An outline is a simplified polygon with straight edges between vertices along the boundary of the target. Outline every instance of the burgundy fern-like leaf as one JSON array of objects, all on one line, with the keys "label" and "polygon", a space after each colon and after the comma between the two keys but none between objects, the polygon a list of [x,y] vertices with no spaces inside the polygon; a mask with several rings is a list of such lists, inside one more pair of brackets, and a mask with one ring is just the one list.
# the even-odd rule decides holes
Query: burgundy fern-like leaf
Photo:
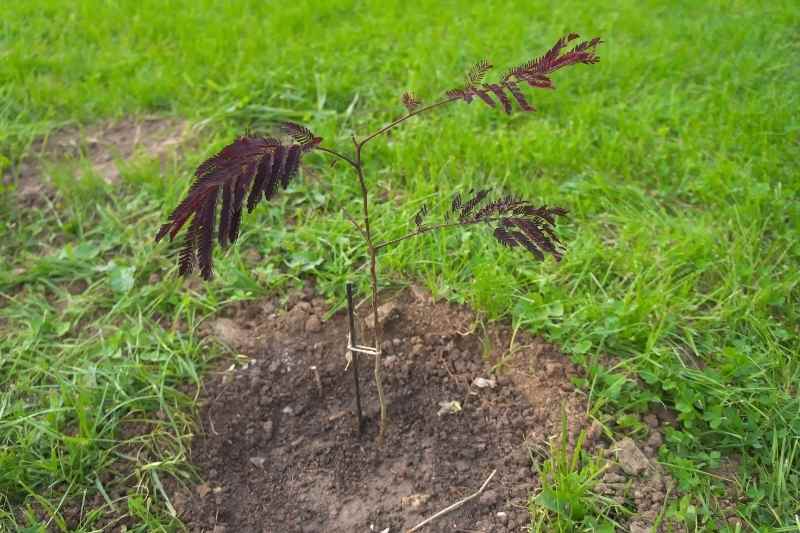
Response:
[{"label": "burgundy fern-like leaf", "polygon": [[421,106],[422,102],[415,97],[412,92],[404,92],[401,99],[403,104],[409,112],[409,113],[413,112]]},{"label": "burgundy fern-like leaf", "polygon": [[507,229],[502,226],[498,226],[494,231],[494,237],[502,244],[507,247],[513,247],[518,244],[514,237],[509,233]]},{"label": "burgundy fern-like leaf", "polygon": [[197,248],[198,265],[202,277],[207,280],[211,279],[213,272],[213,264],[212,257],[215,216],[216,198],[216,192],[207,198],[200,214],[200,233],[198,237]]},{"label": "burgundy fern-like leaf", "polygon": [[[195,180],[184,198],[169,216],[169,220],[161,226],[156,236],[157,242],[168,235],[172,240],[186,223],[190,221],[179,257],[179,270],[182,275],[190,275],[197,263],[202,277],[209,279],[213,274],[212,252],[215,233],[221,246],[235,242],[238,236],[245,196],[250,191],[247,201],[248,210],[252,210],[262,198],[271,199],[280,183],[285,189],[293,177],[297,174],[302,154],[318,145],[318,138],[306,135],[307,129],[295,124],[294,135],[290,134],[298,143],[284,145],[275,139],[260,137],[240,137],[216,154],[200,164],[195,172]],[[219,224],[215,231],[217,216],[217,201],[221,196],[222,200],[219,215]]]},{"label": "burgundy fern-like leaf", "polygon": [[494,66],[484,59],[483,59],[473,65],[466,76],[466,83],[465,88],[474,87],[481,83],[490,69]]},{"label": "burgundy fern-like leaf", "polygon": [[230,228],[232,212],[233,193],[231,183],[224,183],[222,191],[222,205],[220,215],[220,221],[218,235],[220,246],[225,247],[227,245],[230,234]]},{"label": "burgundy fern-like leaf", "polygon": [[518,231],[510,231],[509,233],[514,239],[528,250],[537,260],[541,261],[544,259],[544,255],[540,249],[536,245],[536,244],[523,233]]},{"label": "burgundy fern-like leaf", "polygon": [[415,215],[413,219],[414,224],[420,229],[428,212],[428,208],[427,204],[423,204]]},{"label": "burgundy fern-like leaf", "polygon": [[579,44],[566,53],[561,53],[566,44],[580,36],[576,33],[572,33],[561,38],[543,55],[511,69],[504,76],[503,81],[507,81],[513,78],[527,82],[530,86],[540,87],[544,84],[549,84],[549,74],[567,66],[580,63],[587,64],[592,64],[599,61],[595,51],[596,46],[602,43],[601,39],[597,37]]},{"label": "burgundy fern-like leaf", "polygon": [[520,206],[528,205],[528,202],[516,198],[510,195],[487,204],[478,211],[475,214],[473,218],[477,220],[483,219],[488,217],[500,215],[512,212]]},{"label": "burgundy fern-like leaf", "polygon": [[508,70],[498,83],[483,83],[484,76],[492,66],[487,61],[482,61],[473,66],[467,75],[467,84],[463,87],[452,89],[446,92],[447,98],[463,100],[468,103],[477,98],[491,107],[497,107],[492,95],[500,102],[504,111],[510,114],[512,110],[511,96],[523,111],[532,112],[536,109],[530,104],[520,88],[519,84],[524,83],[533,88],[553,89],[553,83],[549,76],[552,72],[577,63],[590,64],[598,62],[596,47],[603,42],[598,37],[580,43],[567,52],[562,52],[568,43],[578,38],[578,34],[571,33],[561,38],[543,55]]},{"label": "burgundy fern-like leaf", "polygon": [[512,111],[512,105],[510,100],[504,92],[502,87],[496,84],[488,84],[486,87],[494,93],[503,106],[504,111],[509,115]]},{"label": "burgundy fern-like leaf", "polygon": [[474,92],[481,100],[491,107],[496,107],[495,101],[491,98],[486,90],[481,88],[481,89],[475,88]]},{"label": "burgundy fern-like leaf", "polygon": [[468,103],[472,101],[475,95],[475,91],[472,89],[457,88],[446,91],[446,95],[450,98],[454,98],[461,99]]},{"label": "burgundy fern-like leaf", "polygon": [[186,232],[184,238],[184,244],[179,254],[179,273],[184,276],[190,275],[193,271],[196,260],[196,245],[200,227],[199,218],[195,215]]},{"label": "burgundy fern-like leaf", "polygon": [[297,143],[303,147],[304,151],[312,149],[321,143],[322,139],[321,137],[317,137],[306,127],[296,123],[287,121],[280,123],[281,129]]},{"label": "burgundy fern-like leaf", "polygon": [[461,195],[457,192],[453,195],[451,203],[451,212],[455,213],[455,212],[459,211],[462,205]]},{"label": "burgundy fern-like leaf", "polygon": [[287,188],[290,181],[297,173],[299,168],[300,156],[302,148],[296,144],[289,146],[284,166],[281,177],[281,183],[284,190]]},{"label": "burgundy fern-like leaf", "polygon": [[532,112],[536,109],[528,103],[524,95],[521,91],[519,87],[515,82],[511,81],[507,81],[503,84],[513,96],[522,110],[528,112]]},{"label": "burgundy fern-like leaf", "polygon": [[477,193],[461,207],[460,216],[460,220],[465,220],[476,206],[482,202],[486,197],[490,191],[489,189],[484,189],[477,191]]},{"label": "burgundy fern-like leaf", "polygon": [[277,191],[277,188],[284,170],[288,151],[282,144],[275,149],[269,178],[265,186],[265,199],[270,201]]},{"label": "burgundy fern-like leaf", "polygon": [[248,212],[251,212],[264,195],[266,187],[269,182],[269,177],[272,171],[272,165],[274,158],[272,153],[266,153],[262,158],[258,165],[256,175],[247,200],[247,206]]}]

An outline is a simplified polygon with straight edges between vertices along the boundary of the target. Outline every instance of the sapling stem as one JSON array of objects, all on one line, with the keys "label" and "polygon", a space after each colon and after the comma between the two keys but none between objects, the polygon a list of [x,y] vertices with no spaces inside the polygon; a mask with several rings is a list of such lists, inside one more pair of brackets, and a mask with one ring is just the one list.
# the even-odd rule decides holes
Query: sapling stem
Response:
[{"label": "sapling stem", "polygon": [[[360,394],[360,388],[358,371],[359,363],[359,353],[354,350],[350,350],[355,392],[357,421],[359,434],[363,432],[363,421]],[[348,313],[350,336],[350,346],[357,346],[357,334],[355,326],[353,298],[353,284],[348,282],[346,288],[347,295]]]}]

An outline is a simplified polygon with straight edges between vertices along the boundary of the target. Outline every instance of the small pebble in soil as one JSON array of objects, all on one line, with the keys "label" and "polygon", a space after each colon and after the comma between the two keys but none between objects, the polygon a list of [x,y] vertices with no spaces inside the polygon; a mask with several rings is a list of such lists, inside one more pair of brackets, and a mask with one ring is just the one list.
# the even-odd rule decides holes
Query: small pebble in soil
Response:
[{"label": "small pebble in soil", "polygon": [[316,333],[322,331],[322,324],[319,318],[315,315],[311,315],[305,322],[305,331],[308,333]]},{"label": "small pebble in soil", "polygon": [[255,457],[250,457],[249,460],[252,464],[258,468],[264,469],[263,468],[266,461],[266,458],[259,456],[253,456]]}]

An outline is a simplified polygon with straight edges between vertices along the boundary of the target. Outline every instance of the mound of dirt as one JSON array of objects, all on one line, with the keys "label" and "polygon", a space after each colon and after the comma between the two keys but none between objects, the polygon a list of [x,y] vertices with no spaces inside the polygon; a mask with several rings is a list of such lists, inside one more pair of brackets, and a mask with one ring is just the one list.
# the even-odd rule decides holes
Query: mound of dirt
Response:
[{"label": "mound of dirt", "polygon": [[[308,289],[279,311],[272,300],[239,305],[206,327],[206,332],[247,356],[245,364],[233,366],[208,378],[201,413],[201,431],[193,440],[191,458],[204,481],[200,486],[173,489],[172,504],[190,529],[197,532],[399,532],[476,491],[495,468],[497,472],[481,496],[426,526],[424,531],[521,531],[529,522],[527,498],[538,486],[530,449],[546,447],[552,437],[561,437],[562,415],[567,415],[570,441],[586,426],[586,399],[570,382],[582,373],[553,346],[526,335],[517,335],[511,351],[511,333],[500,327],[478,335],[474,315],[464,307],[434,302],[418,289],[397,294],[385,315],[383,353],[384,380],[390,424],[383,447],[376,445],[378,414],[371,359],[361,355],[360,376],[362,399],[367,419],[363,435],[356,428],[352,372],[345,370],[346,315],[340,312],[324,322],[325,304]],[[643,470],[653,470],[652,460],[641,461],[639,448],[625,443],[625,450],[638,460],[630,474],[616,463],[608,470],[615,476],[601,487],[623,487],[610,496],[624,500],[632,498]],[[597,424],[588,428],[588,447],[604,446]]]}]

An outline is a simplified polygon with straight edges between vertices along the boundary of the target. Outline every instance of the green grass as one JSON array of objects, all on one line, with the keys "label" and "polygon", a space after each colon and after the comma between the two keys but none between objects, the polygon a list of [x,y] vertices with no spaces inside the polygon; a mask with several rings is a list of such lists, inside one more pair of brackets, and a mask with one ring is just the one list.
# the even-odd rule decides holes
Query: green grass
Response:
[{"label": "green grass", "polygon": [[[281,117],[307,122],[330,143],[348,148],[350,131],[366,132],[400,113],[399,95],[409,88],[428,101],[459,81],[467,66],[485,55],[499,67],[528,59],[568,30],[605,37],[600,64],[558,73],[555,91],[534,94],[539,113],[508,117],[483,107],[459,105],[411,123],[367,150],[370,188],[391,198],[375,208],[379,234],[397,237],[422,201],[490,180],[512,192],[571,209],[571,220],[562,231],[571,248],[563,263],[536,264],[500,248],[480,229],[434,235],[403,243],[382,257],[383,281],[421,279],[439,296],[472,304],[492,318],[509,317],[524,328],[544,333],[590,370],[584,386],[600,416],[620,433],[641,433],[640,414],[661,403],[679,412],[680,427],[668,433],[660,455],[686,496],[673,504],[671,517],[691,512],[697,530],[719,531],[725,486],[742,492],[735,511],[745,525],[765,531],[796,531],[800,513],[800,242],[800,182],[797,161],[800,138],[800,13],[792,2],[617,2],[606,5],[571,2],[423,2],[295,3],[174,1],[170,10],[154,0],[131,2],[31,0],[4,4],[0,35],[0,167],[24,156],[33,139],[63,125],[146,114],[177,116],[201,125],[208,140],[165,169],[143,155],[125,166],[123,187],[111,189],[90,178],[75,185],[66,168],[53,168],[60,195],[40,209],[20,209],[4,191],[0,218],[0,529],[68,528],[62,511],[70,501],[84,502],[80,531],[92,531],[98,515],[131,516],[140,532],[176,528],[159,487],[165,478],[187,479],[186,450],[196,386],[203,368],[220,350],[202,344],[193,327],[227,302],[285,289],[304,275],[316,276],[327,295],[338,295],[350,269],[365,257],[358,238],[339,211],[356,208],[356,183],[343,165],[329,169],[318,159],[323,178],[296,185],[272,207],[246,219],[241,242],[217,261],[218,279],[201,289],[176,281],[170,247],[151,243],[154,231],[187,185],[192,166],[246,127],[261,128]],[[737,465],[735,482],[722,484],[713,471],[732,457]],[[251,247],[266,252],[263,264],[249,269],[241,256]],[[599,364],[603,353],[617,358],[613,368]]]}]

